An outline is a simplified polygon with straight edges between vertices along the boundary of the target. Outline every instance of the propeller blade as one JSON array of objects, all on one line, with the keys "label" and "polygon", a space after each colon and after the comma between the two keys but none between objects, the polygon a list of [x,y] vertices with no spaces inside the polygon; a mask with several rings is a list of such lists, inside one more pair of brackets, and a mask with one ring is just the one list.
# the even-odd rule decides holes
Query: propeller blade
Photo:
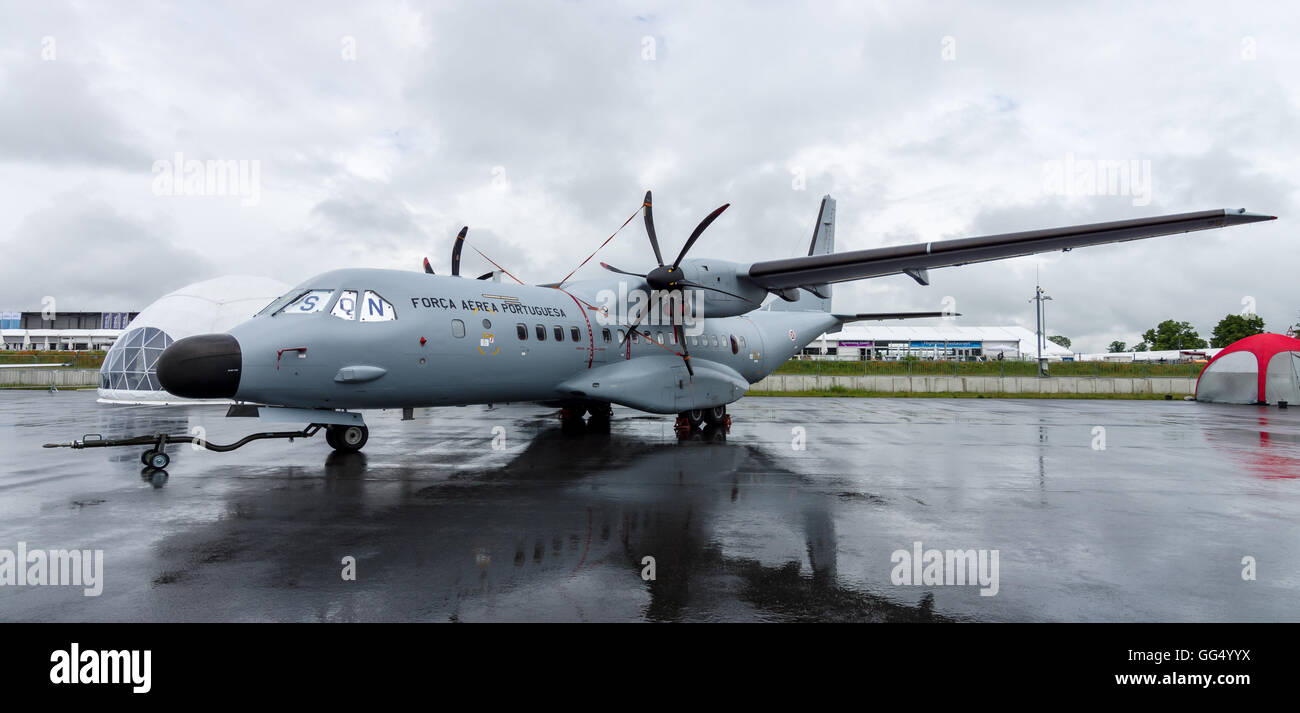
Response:
[{"label": "propeller blade", "polygon": [[491,279],[494,275],[496,271],[490,271],[486,273],[476,278],[476,279],[481,280],[486,280]]},{"label": "propeller blade", "polygon": [[454,276],[459,276],[461,250],[462,250],[469,226],[465,226],[460,230],[453,248],[451,274]]},{"label": "propeller blade", "polygon": [[657,241],[652,214],[652,198],[651,191],[647,190],[644,199],[644,222],[647,233],[659,267],[664,265],[659,245]]},{"label": "propeller blade", "polygon": [[599,263],[603,268],[616,273],[644,278],[646,275],[631,272],[620,269],[603,262]]},{"label": "propeller blade", "polygon": [[430,262],[426,256],[423,260],[424,272],[431,275],[435,273],[431,266]]},{"label": "propeller blade", "polygon": [[688,373],[693,381],[693,369],[690,362],[690,357],[685,333],[683,328],[674,321],[674,331],[682,348],[682,357]]},{"label": "propeller blade", "polygon": [[676,269],[682,260],[703,231],[724,211],[729,207],[729,204],[724,204],[708,215],[695,229],[682,249],[672,267]]},{"label": "propeller blade", "polygon": [[744,297],[721,289],[685,280],[683,280],[678,282],[679,285],[696,289],[702,289],[714,291],[738,298],[747,302],[751,302],[754,301]]}]

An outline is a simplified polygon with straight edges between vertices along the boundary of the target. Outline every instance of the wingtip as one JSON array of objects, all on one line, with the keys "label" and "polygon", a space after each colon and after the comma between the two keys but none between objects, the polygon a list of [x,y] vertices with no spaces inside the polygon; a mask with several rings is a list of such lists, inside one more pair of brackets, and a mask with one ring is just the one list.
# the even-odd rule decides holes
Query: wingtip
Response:
[{"label": "wingtip", "polygon": [[1235,218],[1242,222],[1254,222],[1276,220],[1278,216],[1248,211],[1242,207],[1235,209],[1225,209],[1225,214],[1229,217]]}]

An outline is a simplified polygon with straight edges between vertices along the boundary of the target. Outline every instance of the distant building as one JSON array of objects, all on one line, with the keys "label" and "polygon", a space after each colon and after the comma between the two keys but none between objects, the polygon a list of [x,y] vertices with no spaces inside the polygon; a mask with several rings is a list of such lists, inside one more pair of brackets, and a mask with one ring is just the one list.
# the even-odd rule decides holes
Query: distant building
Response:
[{"label": "distant building", "polygon": [[[952,325],[904,326],[858,323],[847,325],[840,331],[826,334],[803,349],[798,358],[842,360],[900,360],[908,357],[921,359],[975,361],[983,359],[1037,359],[1035,332],[1021,327],[963,326]],[[1055,361],[1074,359],[1073,352],[1050,341],[1044,340],[1043,357]]]},{"label": "distant building", "polygon": [[1107,353],[1086,353],[1077,355],[1077,361],[1100,361],[1125,363],[1134,362],[1206,362],[1223,350],[1219,348],[1201,348],[1199,349],[1169,350]]},{"label": "distant building", "polygon": [[58,312],[50,319],[45,319],[42,312],[0,312],[0,335],[5,350],[107,350],[125,329],[127,325],[138,313],[134,312]]}]

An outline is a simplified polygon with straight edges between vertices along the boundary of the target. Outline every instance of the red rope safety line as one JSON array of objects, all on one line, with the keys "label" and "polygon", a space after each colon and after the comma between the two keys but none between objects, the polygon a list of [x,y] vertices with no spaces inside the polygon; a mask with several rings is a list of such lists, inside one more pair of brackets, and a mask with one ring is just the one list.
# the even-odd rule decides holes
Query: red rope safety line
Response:
[{"label": "red rope safety line", "polygon": [[483,258],[492,264],[498,269],[509,276],[521,285],[525,284],[518,278],[480,251],[476,247],[472,245],[470,247]]},{"label": "red rope safety line", "polygon": [[636,211],[610,236],[578,266],[561,280],[557,285],[557,287],[562,285],[597,254],[604,247],[627,225],[639,214],[645,209],[645,203]]}]

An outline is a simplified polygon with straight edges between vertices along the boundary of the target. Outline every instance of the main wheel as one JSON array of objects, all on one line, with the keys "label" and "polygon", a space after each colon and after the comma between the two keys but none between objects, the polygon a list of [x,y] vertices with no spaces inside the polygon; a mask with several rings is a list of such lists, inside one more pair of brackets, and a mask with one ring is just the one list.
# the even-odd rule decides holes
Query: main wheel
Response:
[{"label": "main wheel", "polygon": [[361,450],[368,440],[368,428],[364,426],[353,426],[329,425],[326,431],[327,443],[336,450],[343,452],[356,452]]},{"label": "main wheel", "polygon": [[726,418],[726,405],[720,405],[705,410],[704,415],[704,420],[711,425],[718,425],[723,423]]},{"label": "main wheel", "polygon": [[706,423],[706,411],[702,409],[693,409],[682,413],[687,419],[692,429],[699,429]]},{"label": "main wheel", "polygon": [[165,469],[170,462],[170,458],[166,453],[157,451],[149,451],[149,458],[146,465],[159,470]]}]

